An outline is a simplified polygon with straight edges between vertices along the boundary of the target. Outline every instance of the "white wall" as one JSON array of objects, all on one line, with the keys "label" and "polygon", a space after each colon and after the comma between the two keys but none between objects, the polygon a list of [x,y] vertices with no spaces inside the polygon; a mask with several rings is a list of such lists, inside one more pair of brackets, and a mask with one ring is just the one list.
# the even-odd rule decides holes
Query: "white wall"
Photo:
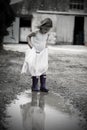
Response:
[{"label": "white wall", "polygon": [[74,16],[70,16],[58,15],[57,18],[57,41],[60,42],[67,42],[68,44],[68,42],[72,43],[73,42],[73,38],[74,24]]},{"label": "white wall", "polygon": [[12,25],[12,26],[7,29],[9,33],[10,34],[4,37],[4,42],[7,43],[19,43],[19,18],[17,16],[15,20]]}]

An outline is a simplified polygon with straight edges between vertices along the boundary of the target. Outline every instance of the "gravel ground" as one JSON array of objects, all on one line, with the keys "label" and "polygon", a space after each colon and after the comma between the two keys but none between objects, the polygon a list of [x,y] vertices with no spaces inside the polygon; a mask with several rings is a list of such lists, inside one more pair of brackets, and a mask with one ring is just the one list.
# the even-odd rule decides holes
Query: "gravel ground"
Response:
[{"label": "gravel ground", "polygon": [[[61,95],[67,100],[71,100],[70,101],[73,105],[76,108],[80,111],[86,120],[87,122],[87,47],[69,46],[49,46],[49,68],[47,74],[47,86],[49,87],[50,91],[53,91],[60,94]],[[30,75],[25,74],[23,75],[20,74],[24,59],[24,53],[16,51],[13,51],[5,50],[0,52],[0,130],[2,130],[6,128],[5,115],[6,117],[5,111],[6,105],[10,103],[12,100],[16,98],[17,94],[27,89],[31,88],[31,79]],[[85,130],[87,127],[87,126],[85,126]]]}]

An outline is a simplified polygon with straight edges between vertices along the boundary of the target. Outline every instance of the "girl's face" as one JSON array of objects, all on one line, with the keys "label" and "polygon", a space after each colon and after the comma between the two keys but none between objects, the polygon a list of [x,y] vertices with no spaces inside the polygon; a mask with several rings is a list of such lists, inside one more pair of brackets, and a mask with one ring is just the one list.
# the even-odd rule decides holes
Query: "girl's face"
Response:
[{"label": "girl's face", "polygon": [[40,28],[40,32],[43,34],[47,33],[48,31],[49,33],[50,27],[47,27],[43,26]]}]

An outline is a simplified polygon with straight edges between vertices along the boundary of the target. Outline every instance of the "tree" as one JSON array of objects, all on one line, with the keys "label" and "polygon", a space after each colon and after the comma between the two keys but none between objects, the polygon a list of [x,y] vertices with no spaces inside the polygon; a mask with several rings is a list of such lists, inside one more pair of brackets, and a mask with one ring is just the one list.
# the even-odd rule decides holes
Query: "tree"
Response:
[{"label": "tree", "polygon": [[11,25],[15,19],[15,15],[10,5],[10,0],[0,0],[0,49],[4,48],[3,47],[3,44],[2,44],[4,36],[9,34],[7,30],[8,27],[11,26]]}]

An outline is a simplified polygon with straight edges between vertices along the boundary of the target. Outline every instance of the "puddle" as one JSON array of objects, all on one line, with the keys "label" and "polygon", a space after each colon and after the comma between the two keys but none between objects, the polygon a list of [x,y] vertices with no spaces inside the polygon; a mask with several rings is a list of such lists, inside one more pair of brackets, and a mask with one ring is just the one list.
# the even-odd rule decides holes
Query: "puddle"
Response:
[{"label": "puddle", "polygon": [[82,125],[80,124],[85,121],[84,120],[81,116],[79,116],[80,113],[75,109],[73,107],[69,102],[69,101],[66,102],[64,98],[57,94],[51,93],[47,94],[43,93],[39,93],[33,92],[32,94],[30,90],[29,90],[27,91],[26,91],[17,96],[17,99],[13,101],[10,105],[7,106],[6,112],[8,116],[8,118],[6,118],[6,120],[8,123],[8,130],[83,130],[80,125]]}]

